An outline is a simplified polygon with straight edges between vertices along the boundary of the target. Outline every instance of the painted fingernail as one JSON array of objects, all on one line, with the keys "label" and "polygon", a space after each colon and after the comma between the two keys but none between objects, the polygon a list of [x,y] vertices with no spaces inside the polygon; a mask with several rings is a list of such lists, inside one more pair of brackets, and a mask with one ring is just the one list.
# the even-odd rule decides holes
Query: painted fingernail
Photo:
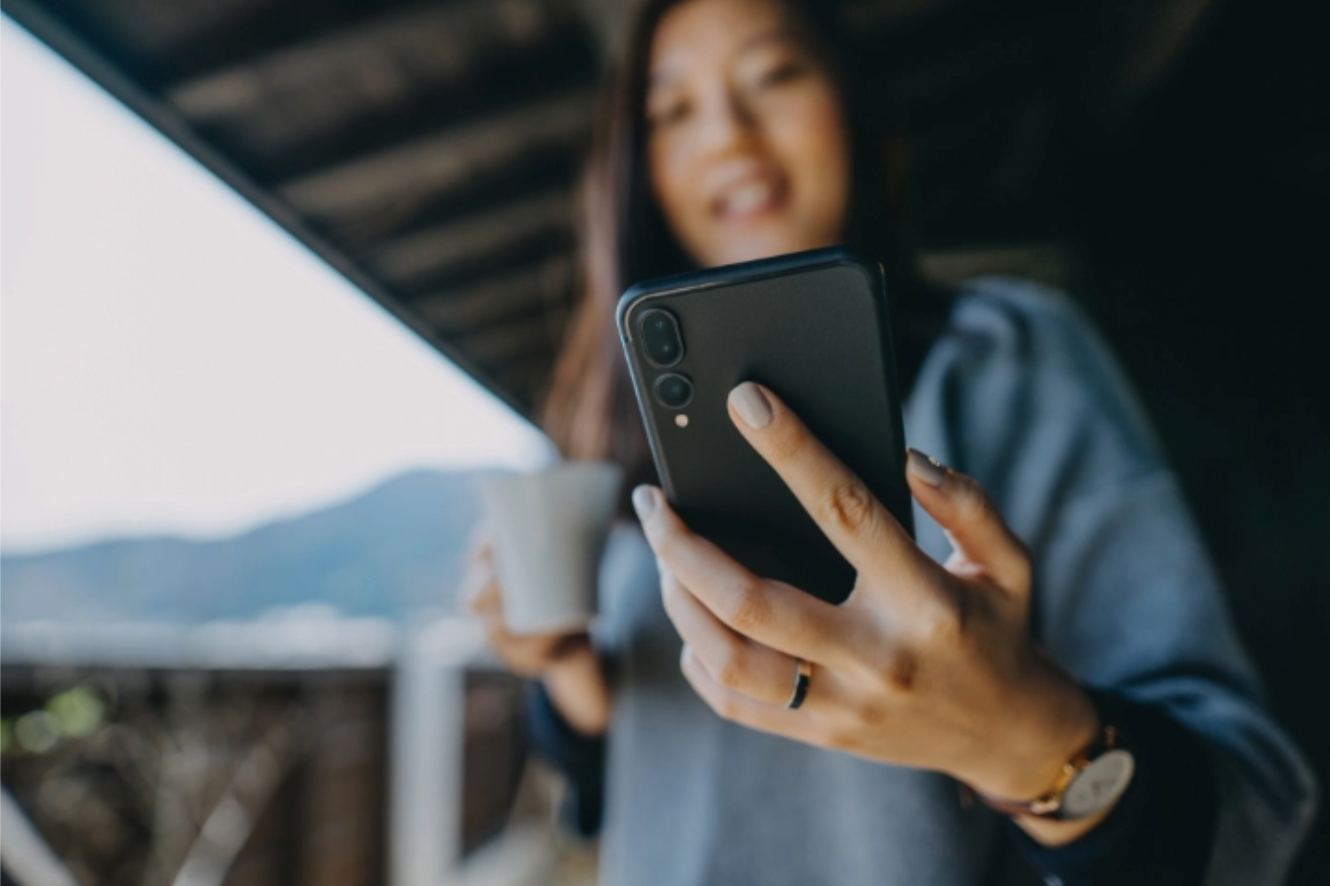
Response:
[{"label": "painted fingernail", "polygon": [[771,421],[772,411],[769,403],[759,387],[751,382],[744,382],[733,389],[729,396],[729,401],[741,418],[751,429],[758,430],[763,428]]},{"label": "painted fingernail", "polygon": [[654,492],[648,485],[642,485],[635,488],[631,497],[634,508],[640,520],[644,522],[650,519],[656,508],[656,501]]},{"label": "painted fingernail", "polygon": [[908,452],[907,461],[907,469],[909,473],[931,486],[940,488],[946,476],[946,468],[937,460],[917,450],[910,448]]}]

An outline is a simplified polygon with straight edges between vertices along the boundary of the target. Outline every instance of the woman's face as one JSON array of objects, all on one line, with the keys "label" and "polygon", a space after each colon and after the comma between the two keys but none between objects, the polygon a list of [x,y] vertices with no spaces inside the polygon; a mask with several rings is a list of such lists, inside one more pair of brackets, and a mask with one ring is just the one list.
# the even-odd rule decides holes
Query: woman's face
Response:
[{"label": "woman's face", "polygon": [[833,244],[841,238],[847,214],[850,172],[848,140],[842,106],[830,75],[797,39],[794,25],[780,5],[770,0],[687,0],[666,13],[656,31],[650,51],[646,108],[648,132],[647,157],[652,188],[672,231],[689,254],[703,267],[731,263]]}]

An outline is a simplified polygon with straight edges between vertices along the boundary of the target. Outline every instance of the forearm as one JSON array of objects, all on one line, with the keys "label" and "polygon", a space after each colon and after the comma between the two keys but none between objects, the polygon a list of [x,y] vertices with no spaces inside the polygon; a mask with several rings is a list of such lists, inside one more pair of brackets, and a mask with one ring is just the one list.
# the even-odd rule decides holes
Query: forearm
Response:
[{"label": "forearm", "polygon": [[608,728],[612,709],[612,700],[602,660],[592,645],[588,642],[547,668],[540,678],[551,701],[564,720],[580,734],[590,737],[603,735]]}]

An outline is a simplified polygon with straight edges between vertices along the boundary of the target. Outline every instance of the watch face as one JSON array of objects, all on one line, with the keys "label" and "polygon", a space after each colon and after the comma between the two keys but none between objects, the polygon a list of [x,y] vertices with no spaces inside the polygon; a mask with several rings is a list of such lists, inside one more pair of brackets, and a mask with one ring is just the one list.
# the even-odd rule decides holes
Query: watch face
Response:
[{"label": "watch face", "polygon": [[1113,749],[1099,756],[1076,775],[1064,793],[1060,810],[1060,817],[1067,819],[1083,818],[1094,814],[1112,803],[1123,793],[1130,782],[1134,769],[1134,759],[1130,752],[1122,749]]}]

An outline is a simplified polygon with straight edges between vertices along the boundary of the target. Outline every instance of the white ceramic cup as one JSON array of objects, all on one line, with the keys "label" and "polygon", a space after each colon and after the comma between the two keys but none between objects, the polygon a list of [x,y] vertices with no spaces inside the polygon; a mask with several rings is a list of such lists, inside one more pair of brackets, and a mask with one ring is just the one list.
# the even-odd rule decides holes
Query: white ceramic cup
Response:
[{"label": "white ceramic cup", "polygon": [[501,590],[505,624],[512,633],[527,634],[577,629],[588,625],[595,613],[599,563],[613,518],[623,474],[620,466],[604,462],[568,461],[534,473],[491,474],[481,478],[479,489],[486,522],[493,540],[494,559]]}]

